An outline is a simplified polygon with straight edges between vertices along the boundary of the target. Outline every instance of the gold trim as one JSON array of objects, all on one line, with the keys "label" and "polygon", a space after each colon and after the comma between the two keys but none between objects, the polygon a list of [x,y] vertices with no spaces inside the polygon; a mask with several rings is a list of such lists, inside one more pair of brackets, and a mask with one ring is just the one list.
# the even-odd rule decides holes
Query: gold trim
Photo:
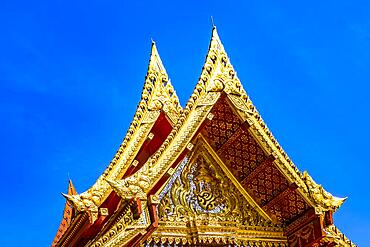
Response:
[{"label": "gold trim", "polygon": [[141,99],[139,103],[132,122],[122,143],[114,158],[104,172],[90,189],[80,194],[71,196],[66,196],[67,200],[73,205],[76,210],[80,212],[85,211],[90,215],[90,221],[93,222],[97,219],[97,212],[99,207],[109,195],[112,190],[105,179],[112,180],[121,178],[128,168],[130,164],[134,165],[133,160],[146,138],[151,136],[150,131],[159,116],[161,111],[165,113],[173,124],[177,121],[182,109],[177,96],[169,79],[165,69],[158,53],[155,43],[153,41],[152,46],[152,50],[148,67],[148,71],[146,76]]},{"label": "gold trim", "polygon": [[[298,186],[298,191],[314,206],[320,206],[321,202],[314,198],[310,192],[310,187],[303,175],[289,158],[265,124],[240,82],[218,36],[215,26],[212,32],[212,36],[205,62],[198,82],[184,109],[182,109],[161,61],[154,43],[152,47],[152,52],[141,100],[127,134],[118,151],[111,163],[103,174],[89,190],[79,195],[74,196],[73,205],[81,211],[89,211],[97,209],[113,189],[123,198],[132,198],[133,196],[146,197],[148,192],[161,178],[184,150],[223,92],[227,94],[230,101],[240,117],[250,125],[249,131],[259,143],[262,148],[269,154],[273,153],[276,158],[275,163],[277,167],[290,182],[295,182]],[[133,160],[140,147],[147,137],[154,123],[159,116],[160,111],[164,111],[173,124],[173,129],[164,142],[160,147],[135,174],[122,180],[117,180],[121,177]],[[222,162],[218,162],[229,178],[235,183],[235,179]],[[242,187],[243,195],[248,201],[252,200]],[[130,231],[129,235],[135,235],[135,229]],[[126,241],[127,237],[123,237],[119,242]],[[314,187],[319,186],[313,182]],[[257,205],[260,211],[264,211]]]}]

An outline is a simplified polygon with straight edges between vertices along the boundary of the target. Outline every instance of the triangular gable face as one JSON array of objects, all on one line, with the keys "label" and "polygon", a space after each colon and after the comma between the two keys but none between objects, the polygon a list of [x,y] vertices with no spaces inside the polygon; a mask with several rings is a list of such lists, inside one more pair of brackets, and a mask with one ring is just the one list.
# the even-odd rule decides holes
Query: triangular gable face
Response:
[{"label": "triangular gable face", "polygon": [[[228,169],[202,137],[199,136],[193,152],[185,157],[178,166],[168,182],[158,194],[159,202],[157,207],[159,222],[159,226],[146,242],[146,246],[151,246],[165,244],[171,244],[176,241],[178,246],[187,245],[201,245],[222,246],[226,244],[233,245],[260,245],[269,243],[269,246],[286,246],[288,240],[284,234],[284,229],[273,222],[269,217],[248,194],[233,177]],[[255,243],[258,238],[260,243]]]}]

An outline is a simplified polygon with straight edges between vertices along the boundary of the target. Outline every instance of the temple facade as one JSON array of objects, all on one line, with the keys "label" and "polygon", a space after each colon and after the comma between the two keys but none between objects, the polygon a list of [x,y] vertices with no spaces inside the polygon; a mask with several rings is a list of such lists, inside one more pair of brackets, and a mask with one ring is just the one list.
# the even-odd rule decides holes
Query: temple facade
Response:
[{"label": "temple facade", "polygon": [[154,42],[141,98],[132,122],[122,143],[110,164],[92,187],[79,195],[70,180],[62,222],[51,246],[89,246],[93,247],[112,246],[256,246],[272,247],[285,246],[301,247],[306,246],[356,246],[335,227],[332,214],[341,206],[345,199],[333,196],[313,180],[307,172],[300,172],[270,132],[238,78],[214,26],[208,52],[198,83],[184,108],[180,104],[177,96],[159,56]]}]

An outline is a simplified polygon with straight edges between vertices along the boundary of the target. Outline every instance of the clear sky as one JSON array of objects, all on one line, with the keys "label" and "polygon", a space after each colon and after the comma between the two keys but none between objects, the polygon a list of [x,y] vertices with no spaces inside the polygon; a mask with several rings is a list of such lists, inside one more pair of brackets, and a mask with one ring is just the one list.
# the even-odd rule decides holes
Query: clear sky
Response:
[{"label": "clear sky", "polygon": [[125,134],[139,100],[150,53],[151,37],[155,40],[163,62],[183,105],[191,94],[200,73],[208,47],[212,28],[210,16],[214,17],[219,34],[242,83],[274,135],[301,171],[308,170],[314,179],[335,195],[349,198],[335,215],[336,225],[359,246],[369,246],[370,218],[369,196],[370,132],[369,87],[370,77],[370,1],[364,1],[261,1],[95,1],[33,1],[1,0],[0,5],[0,123],[1,205],[0,246],[49,246],[62,218],[64,199],[59,192],[66,192],[68,177],[72,179],[78,192],[82,192],[91,186],[109,163]]}]

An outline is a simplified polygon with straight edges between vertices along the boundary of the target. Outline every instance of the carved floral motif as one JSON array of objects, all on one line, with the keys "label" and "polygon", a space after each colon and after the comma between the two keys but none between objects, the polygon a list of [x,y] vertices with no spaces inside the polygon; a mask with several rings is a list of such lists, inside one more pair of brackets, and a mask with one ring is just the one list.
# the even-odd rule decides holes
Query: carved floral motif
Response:
[{"label": "carved floral motif", "polygon": [[172,187],[167,189],[166,194],[162,197],[158,207],[159,215],[161,221],[180,222],[184,221],[188,222],[192,221],[196,224],[229,224],[243,226],[253,226],[272,225],[272,223],[262,218],[245,199],[243,201],[243,196],[224,173],[219,166],[207,158],[203,154],[198,156],[195,160],[186,166],[182,172],[178,174],[176,179],[172,183]]}]

